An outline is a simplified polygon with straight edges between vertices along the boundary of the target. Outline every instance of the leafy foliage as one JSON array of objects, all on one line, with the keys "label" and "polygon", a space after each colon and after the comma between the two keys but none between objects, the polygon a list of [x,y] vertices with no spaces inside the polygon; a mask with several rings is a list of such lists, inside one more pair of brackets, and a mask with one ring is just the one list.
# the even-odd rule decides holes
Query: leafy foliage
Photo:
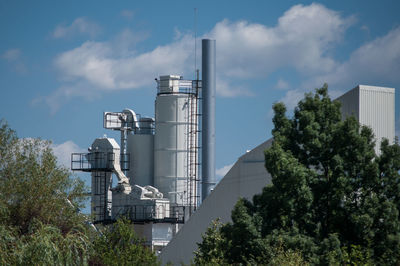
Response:
[{"label": "leafy foliage", "polygon": [[82,207],[85,196],[85,192],[83,181],[75,178],[71,178],[68,170],[57,165],[56,157],[53,155],[49,142],[38,139],[18,139],[13,131],[8,128],[7,124],[3,123],[1,126],[0,137],[1,154],[0,165],[0,202],[2,209],[8,211],[7,215],[3,217],[5,219],[4,223],[9,225],[17,227],[20,234],[24,234],[28,233],[29,227],[35,219],[45,224],[52,224],[59,228],[64,235],[74,229],[78,224],[82,224],[83,218],[81,215],[77,215],[77,208]]},{"label": "leafy foliage", "polygon": [[30,265],[58,263],[72,265],[84,263],[88,254],[90,243],[87,230],[84,225],[85,217],[77,212],[78,208],[82,206],[86,193],[82,180],[71,178],[68,170],[58,166],[56,159],[51,150],[49,142],[38,139],[18,139],[15,132],[9,128],[5,122],[1,120],[0,125],[0,229],[1,233],[0,250],[0,264],[19,264]]},{"label": "leafy foliage", "polygon": [[203,239],[202,243],[198,243],[199,248],[195,253],[195,257],[194,261],[195,265],[229,265],[225,258],[225,254],[224,254],[223,250],[226,244],[225,240],[222,235],[220,231],[222,224],[217,220],[215,220],[203,235]]},{"label": "leafy foliage", "polygon": [[[276,248],[281,248],[285,252],[297,251],[305,261],[314,264],[377,264],[394,265],[400,262],[400,224],[399,220],[400,202],[400,147],[397,141],[391,146],[387,139],[382,142],[380,155],[376,155],[374,149],[374,137],[371,129],[360,125],[353,116],[341,121],[340,103],[329,99],[327,85],[307,95],[299,102],[291,119],[286,116],[286,108],[282,102],[274,105],[274,128],[272,132],[274,139],[272,146],[265,151],[265,165],[272,178],[272,185],[266,186],[261,194],[254,196],[252,203],[241,198],[232,212],[232,222],[222,226],[215,234],[222,234],[222,241],[226,244],[220,252],[228,263],[255,264],[271,263],[277,259]],[[202,250],[203,254],[208,250]]]},{"label": "leafy foliage", "polygon": [[144,246],[144,241],[136,235],[129,220],[121,219],[114,224],[104,229],[100,237],[94,241],[94,253],[91,260],[93,265],[159,265],[157,258],[153,252],[148,248]]}]

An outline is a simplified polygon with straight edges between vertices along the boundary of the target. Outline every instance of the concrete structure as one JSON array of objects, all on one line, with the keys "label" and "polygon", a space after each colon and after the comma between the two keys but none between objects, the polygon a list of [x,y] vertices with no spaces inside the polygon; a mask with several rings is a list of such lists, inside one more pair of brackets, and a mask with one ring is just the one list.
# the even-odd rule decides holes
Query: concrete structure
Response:
[{"label": "concrete structure", "polygon": [[203,202],[196,212],[192,215],[190,219],[180,230],[177,234],[163,250],[159,257],[164,264],[171,262],[175,265],[182,263],[188,264],[194,256],[193,252],[197,249],[197,243],[202,241],[201,234],[204,233],[213,220],[219,218],[222,223],[231,221],[231,211],[240,197],[251,199],[256,194],[261,193],[263,188],[271,182],[271,178],[264,165],[264,150],[268,148],[272,142],[272,138],[240,157],[230,170]]},{"label": "concrete structure", "polygon": [[383,138],[387,138],[391,144],[393,143],[395,138],[395,116],[394,112],[395,108],[395,89],[391,88],[374,86],[359,85],[336,99],[342,103],[342,107],[341,109],[343,118],[352,115],[363,125],[369,126],[373,131],[376,141],[375,152],[380,155],[380,144]]}]

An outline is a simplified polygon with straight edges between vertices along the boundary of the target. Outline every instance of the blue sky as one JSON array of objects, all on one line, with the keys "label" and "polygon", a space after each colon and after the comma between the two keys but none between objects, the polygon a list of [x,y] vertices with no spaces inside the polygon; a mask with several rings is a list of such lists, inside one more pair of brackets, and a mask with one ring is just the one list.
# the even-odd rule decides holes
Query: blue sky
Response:
[{"label": "blue sky", "polygon": [[[377,85],[400,88],[400,1],[301,1],[223,1],[0,1],[0,114],[21,137],[39,137],[53,141],[55,151],[61,163],[69,165],[70,152],[85,151],[95,138],[107,135],[119,139],[118,135],[102,128],[102,112],[107,111],[120,111],[127,107],[144,116],[154,116],[154,102],[156,90],[154,78],[166,74],[179,74],[188,79],[194,79],[194,8],[198,8],[197,19],[198,43],[202,37],[215,38],[217,42],[217,172],[220,176],[245,152],[271,137],[272,121],[271,105],[282,100],[291,109],[304,94],[326,82],[330,85],[331,95],[335,97],[359,84]],[[396,117],[399,118],[400,109],[396,107]],[[399,92],[395,100],[399,104]]]}]

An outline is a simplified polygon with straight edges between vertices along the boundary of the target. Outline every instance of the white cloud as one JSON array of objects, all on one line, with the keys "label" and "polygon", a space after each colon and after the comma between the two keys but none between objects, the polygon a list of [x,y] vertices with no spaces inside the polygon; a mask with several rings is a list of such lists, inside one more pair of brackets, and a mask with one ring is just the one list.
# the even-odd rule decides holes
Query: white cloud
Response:
[{"label": "white cloud", "polygon": [[192,38],[189,36],[185,36],[176,42],[163,46],[159,46],[149,52],[136,55],[126,56],[118,56],[118,52],[114,50],[112,44],[105,42],[93,42],[89,41],[84,43],[79,47],[61,54],[55,61],[56,66],[62,74],[64,79],[68,81],[85,81],[101,90],[133,89],[153,84],[154,78],[161,74],[170,73],[184,73],[188,71],[184,67],[188,65],[188,60],[191,56],[190,51],[192,48]]},{"label": "white cloud", "polygon": [[71,164],[71,154],[74,153],[82,153],[86,152],[85,149],[84,149],[80,147],[72,141],[70,140],[60,144],[52,144],[51,146],[53,150],[54,155],[56,156],[59,164],[65,167],[70,168]]},{"label": "white cloud", "polygon": [[186,75],[188,72],[188,66],[192,58],[193,43],[194,39],[189,35],[184,35],[179,39],[169,44],[157,47],[151,51],[139,54],[133,49],[136,43],[147,37],[147,33],[136,34],[127,29],[121,32],[113,39],[107,42],[86,41],[80,46],[74,49],[62,53],[56,57],[54,63],[56,68],[59,72],[62,85],[50,95],[36,98],[31,103],[35,105],[43,103],[47,104],[50,108],[53,115],[60,107],[64,103],[72,97],[83,97],[87,99],[92,99],[100,96],[99,92],[103,92],[127,89],[135,89],[147,86],[154,86],[154,78],[158,76],[173,73]]},{"label": "white cloud", "polygon": [[275,86],[277,89],[282,90],[287,90],[290,86],[290,84],[286,81],[285,80],[280,78]]},{"label": "white cloud", "polygon": [[223,166],[223,167],[216,170],[217,179],[219,180],[227,174],[234,164],[228,164],[230,165]]},{"label": "white cloud", "polygon": [[217,79],[216,83],[217,95],[224,97],[228,97],[249,96],[254,96],[254,93],[247,88],[242,87],[235,84],[230,83],[225,79],[220,77],[222,76],[217,74]]},{"label": "white cloud", "polygon": [[62,86],[57,89],[51,94],[47,96],[42,96],[35,98],[31,101],[31,106],[39,106],[45,104],[50,110],[50,115],[55,115],[56,113],[63,104],[74,97],[80,97],[84,98],[89,101],[99,99],[100,96],[97,88],[95,89],[91,87],[85,82],[78,82],[73,84],[66,84]]},{"label": "white cloud", "polygon": [[14,61],[20,58],[21,53],[20,49],[14,48],[6,51],[2,54],[2,58],[8,61]]},{"label": "white cloud", "polygon": [[336,63],[335,67],[330,71],[312,76],[300,85],[298,89],[288,91],[285,96],[281,99],[287,106],[290,111],[296,106],[298,101],[302,98],[304,93],[313,89],[322,86],[324,82],[329,84],[329,92],[332,99],[335,99],[346,91],[353,88],[359,84],[366,84],[386,86],[392,86],[389,84],[400,84],[400,27],[397,27],[381,37],[371,41],[363,45],[350,54],[349,59],[341,63]]},{"label": "white cloud", "polygon": [[[293,68],[303,75],[311,77],[318,75],[324,75],[337,68],[337,63],[329,54],[335,44],[341,40],[345,31],[352,23],[352,19],[344,18],[338,13],[318,4],[312,4],[308,6],[299,5],[293,6],[280,17],[275,27],[268,27],[264,25],[245,21],[232,22],[224,20],[216,24],[210,32],[199,38],[209,37],[217,39],[217,64],[218,68],[217,87],[218,96],[226,97],[249,96],[255,95],[250,89],[239,84],[248,84],[244,81],[254,78],[265,78],[273,72],[285,67]],[[55,65],[59,72],[63,83],[55,94],[61,95],[66,93],[63,89],[68,88],[68,95],[80,95],[82,92],[72,92],[74,87],[82,87],[89,88],[93,91],[110,91],[126,89],[135,89],[153,85],[154,78],[160,75],[174,73],[189,76],[193,74],[194,50],[194,39],[191,34],[179,32],[171,42],[142,53],[138,53],[135,48],[136,43],[147,37],[147,34],[135,34],[125,29],[113,40],[102,42],[86,41],[80,46],[60,54],[55,60]],[[79,28],[76,21],[68,27],[61,27],[57,36],[63,36],[75,31],[86,32],[85,27]],[[47,102],[58,97],[50,95],[46,98]],[[91,93],[84,93],[86,97]],[[281,82],[280,86],[286,85]]]},{"label": "white cloud", "polygon": [[99,34],[101,30],[99,26],[95,23],[83,17],[81,17],[76,19],[69,25],[58,25],[55,29],[52,34],[53,38],[68,38],[77,35],[87,35],[93,38],[94,37],[98,34]]},{"label": "white cloud", "polygon": [[[51,150],[52,148],[53,153],[56,157],[59,165],[68,168],[70,168],[71,164],[71,154],[74,153],[84,153],[88,151],[80,147],[72,141],[70,140],[69,140],[65,142],[61,144],[56,144],[52,143],[50,146]],[[45,147],[46,149],[47,145],[41,140],[36,138],[32,138],[28,137],[29,138],[23,138],[19,139],[20,143],[25,145],[29,145],[40,144],[40,151],[41,153]]]},{"label": "white cloud", "polygon": [[[290,117],[291,116],[295,107],[297,106],[299,101],[303,99],[305,94],[306,93],[310,92],[315,93],[315,88],[311,88],[313,89],[296,89],[287,91],[284,97],[279,100],[279,101],[284,103],[287,109],[287,113]],[[344,93],[345,92],[341,90],[329,89],[329,95],[332,100],[336,99]],[[268,114],[269,118],[273,117],[273,110],[271,109]],[[324,84],[322,84],[318,87],[320,87]]]},{"label": "white cloud", "polygon": [[116,35],[117,36],[111,40],[108,44],[112,49],[114,52],[114,57],[118,58],[119,57],[131,57],[137,55],[137,53],[135,49],[136,48],[136,44],[147,39],[149,37],[149,33],[145,32],[134,32],[128,28],[125,28],[120,32]]},{"label": "white cloud", "polygon": [[88,41],[79,47],[64,53],[57,57],[55,63],[58,69],[62,71],[64,80],[73,80],[86,79],[91,84],[102,89],[112,88],[115,87],[115,83],[112,71],[112,66],[115,60],[110,58],[111,50],[106,44],[102,43]]},{"label": "white cloud", "polygon": [[11,48],[13,49],[9,49],[2,54],[1,57],[2,58],[8,62],[14,71],[18,72],[16,73],[24,74],[27,72],[27,68],[22,59],[21,60],[21,55],[22,53],[20,49],[16,48]]},{"label": "white cloud", "polygon": [[298,103],[304,96],[305,91],[297,89],[298,90],[293,90],[287,91],[287,92],[283,98],[279,101],[282,101],[285,105],[288,111],[289,112],[290,112],[296,107]]},{"label": "white cloud", "polygon": [[380,85],[391,84],[400,82],[400,27],[397,27],[384,36],[376,39],[363,45],[352,53],[349,59],[341,64],[339,64],[330,72],[326,74],[318,76],[307,82],[310,84],[314,84],[318,82],[327,82],[332,87],[337,87],[341,89],[350,89],[354,87],[358,84],[367,84]]},{"label": "white cloud", "polygon": [[103,42],[87,41],[77,48],[67,51],[57,56],[54,62],[55,66],[60,74],[60,79],[63,84],[50,95],[36,98],[32,102],[33,104],[46,103],[51,109],[52,113],[56,112],[61,105],[71,97],[82,96],[88,99],[95,97],[99,97],[99,91],[102,92],[129,89],[135,89],[147,86],[154,86],[154,77],[171,73],[182,74],[188,74],[188,66],[191,61],[193,45],[193,38],[189,35],[184,35],[178,40],[167,45],[159,46],[148,52],[137,54],[134,50],[130,50],[130,47],[134,46],[137,41],[144,40],[146,33],[141,36],[136,36],[126,28],[112,40],[108,42]]},{"label": "white cloud", "polygon": [[280,68],[289,66],[304,74],[325,73],[333,68],[337,64],[329,55],[330,48],[336,43],[342,39],[344,31],[351,25],[352,20],[341,17],[338,13],[328,9],[319,4],[312,4],[308,6],[296,5],[287,11],[279,19],[276,27],[268,27],[264,25],[245,21],[233,22],[226,20],[218,23],[209,35],[217,40],[217,63],[219,70],[222,69],[227,76],[244,78],[255,77],[264,77]]}]

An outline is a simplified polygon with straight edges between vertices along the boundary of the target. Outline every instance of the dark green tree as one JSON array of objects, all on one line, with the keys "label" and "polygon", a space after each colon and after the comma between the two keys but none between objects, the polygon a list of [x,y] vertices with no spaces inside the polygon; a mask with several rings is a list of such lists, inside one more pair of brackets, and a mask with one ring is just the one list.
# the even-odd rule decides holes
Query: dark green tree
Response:
[{"label": "dark green tree", "polygon": [[314,264],[366,264],[370,263],[390,265],[394,265],[400,262],[400,224],[399,220],[400,202],[400,147],[397,141],[391,146],[386,139],[382,142],[380,155],[376,155],[374,149],[374,137],[371,129],[360,125],[353,116],[342,121],[340,110],[340,103],[329,98],[327,84],[312,94],[306,94],[304,99],[299,102],[291,119],[286,116],[286,108],[283,103],[278,103],[273,106],[275,114],[273,119],[274,127],[272,131],[274,139],[272,146],[265,151],[265,165],[272,178],[272,184],[264,188],[261,194],[254,196],[253,201],[239,200],[232,213],[232,223],[222,226],[221,232],[227,244],[224,253],[229,263],[262,263],[274,261],[275,256],[273,251],[279,246],[286,251],[299,251],[307,262]]},{"label": "dark green tree", "polygon": [[145,246],[144,240],[137,236],[133,229],[133,226],[128,219],[120,219],[115,223],[104,228],[101,233],[101,236],[94,241],[93,252],[91,260],[91,265],[159,265],[157,258],[153,252],[149,248]]}]

